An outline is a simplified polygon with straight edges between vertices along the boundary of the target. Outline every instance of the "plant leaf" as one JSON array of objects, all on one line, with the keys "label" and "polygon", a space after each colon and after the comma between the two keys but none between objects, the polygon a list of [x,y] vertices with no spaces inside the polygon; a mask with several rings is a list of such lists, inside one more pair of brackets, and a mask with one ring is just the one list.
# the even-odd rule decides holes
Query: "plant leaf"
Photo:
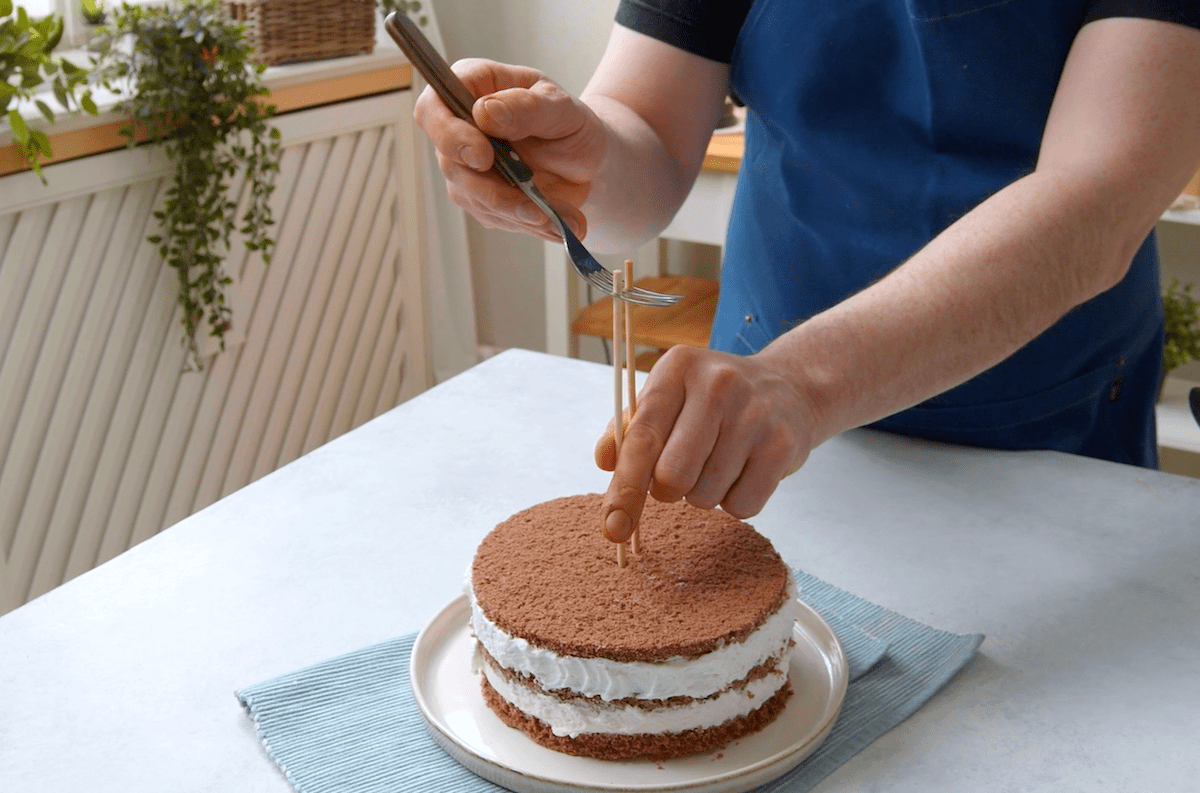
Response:
[{"label": "plant leaf", "polygon": [[13,139],[21,146],[26,146],[29,141],[29,134],[28,129],[24,121],[16,109],[8,111],[7,116],[9,125],[12,132]]},{"label": "plant leaf", "polygon": [[32,145],[47,157],[51,157],[52,153],[49,139],[45,132],[36,129],[30,131],[30,141]]},{"label": "plant leaf", "polygon": [[63,23],[60,17],[53,16],[46,19],[53,22],[53,27],[47,36],[43,51],[48,54],[58,45],[61,39],[63,31]]}]

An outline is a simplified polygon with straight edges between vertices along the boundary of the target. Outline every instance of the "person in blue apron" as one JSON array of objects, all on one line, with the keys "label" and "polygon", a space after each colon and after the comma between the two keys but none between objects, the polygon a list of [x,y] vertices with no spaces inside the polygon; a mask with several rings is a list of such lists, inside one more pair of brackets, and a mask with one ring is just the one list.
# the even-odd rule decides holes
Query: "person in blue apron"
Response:
[{"label": "person in blue apron", "polygon": [[[476,95],[475,121],[486,133],[513,140],[547,193],[593,250],[626,250],[664,227],[688,193],[726,92],[747,105],[746,144],[728,232],[709,352],[674,348],[651,371],[616,467],[609,432],[597,447],[597,462],[615,473],[603,519],[609,539],[621,540],[636,523],[646,493],[750,517],[816,444],[847,428],[864,425],[948,442],[1003,449],[1052,449],[1148,467],[1157,465],[1153,404],[1160,377],[1163,321],[1153,224],[1199,165],[1200,3],[1174,0],[864,0],[851,2],[622,0],[607,53],[579,101],[534,70],[474,60],[455,67]],[[547,222],[525,198],[489,172],[491,153],[478,131],[454,119],[428,90],[417,103],[416,118],[434,142],[453,198],[487,224],[554,238]]]}]

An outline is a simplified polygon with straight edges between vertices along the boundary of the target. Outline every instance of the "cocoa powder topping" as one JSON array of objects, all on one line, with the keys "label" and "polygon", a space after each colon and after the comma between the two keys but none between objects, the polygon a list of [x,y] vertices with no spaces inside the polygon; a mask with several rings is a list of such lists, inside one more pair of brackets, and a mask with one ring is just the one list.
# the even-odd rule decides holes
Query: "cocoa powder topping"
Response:
[{"label": "cocoa powder topping", "polygon": [[472,565],[472,586],[482,612],[505,632],[564,655],[608,658],[619,661],[661,661],[675,656],[701,656],[723,643],[740,642],[780,607],[787,597],[785,565],[768,540],[747,524],[719,510],[701,510],[682,502],[667,504],[648,499],[640,523],[642,552],[628,555],[628,567],[617,568],[615,546],[600,533],[600,494],[555,499],[520,512],[496,526],[481,542]]}]

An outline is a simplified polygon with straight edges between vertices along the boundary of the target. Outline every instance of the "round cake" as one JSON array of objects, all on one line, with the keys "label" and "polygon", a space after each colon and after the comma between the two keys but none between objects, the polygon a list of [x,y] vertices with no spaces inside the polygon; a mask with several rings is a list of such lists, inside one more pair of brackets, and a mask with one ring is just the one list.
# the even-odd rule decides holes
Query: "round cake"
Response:
[{"label": "round cake", "polygon": [[509,726],[521,730],[544,746],[570,754],[607,759],[646,758],[660,760],[711,750],[764,727],[777,716],[792,693],[787,674],[797,607],[793,577],[768,540],[748,525],[723,512],[648,500],[640,522],[641,553],[629,554],[626,568],[617,567],[616,546],[603,538],[599,526],[601,495],[584,495],[545,502],[511,516],[483,538],[472,563],[468,584],[483,694],[489,707]]}]

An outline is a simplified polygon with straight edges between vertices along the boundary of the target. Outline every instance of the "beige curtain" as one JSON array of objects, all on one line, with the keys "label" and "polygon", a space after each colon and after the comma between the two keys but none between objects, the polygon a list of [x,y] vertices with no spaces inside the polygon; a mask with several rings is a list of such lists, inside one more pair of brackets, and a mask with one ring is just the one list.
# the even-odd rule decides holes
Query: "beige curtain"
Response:
[{"label": "beige curtain", "polygon": [[[449,200],[432,146],[419,130],[421,149],[426,225],[425,241],[427,320],[431,363],[435,382],[441,382],[457,374],[478,362],[475,314],[465,214]],[[424,0],[420,12],[409,14],[415,19],[423,16],[427,20],[421,29],[444,57],[446,53],[432,1]],[[426,84],[414,70],[414,86],[418,93]]]}]

